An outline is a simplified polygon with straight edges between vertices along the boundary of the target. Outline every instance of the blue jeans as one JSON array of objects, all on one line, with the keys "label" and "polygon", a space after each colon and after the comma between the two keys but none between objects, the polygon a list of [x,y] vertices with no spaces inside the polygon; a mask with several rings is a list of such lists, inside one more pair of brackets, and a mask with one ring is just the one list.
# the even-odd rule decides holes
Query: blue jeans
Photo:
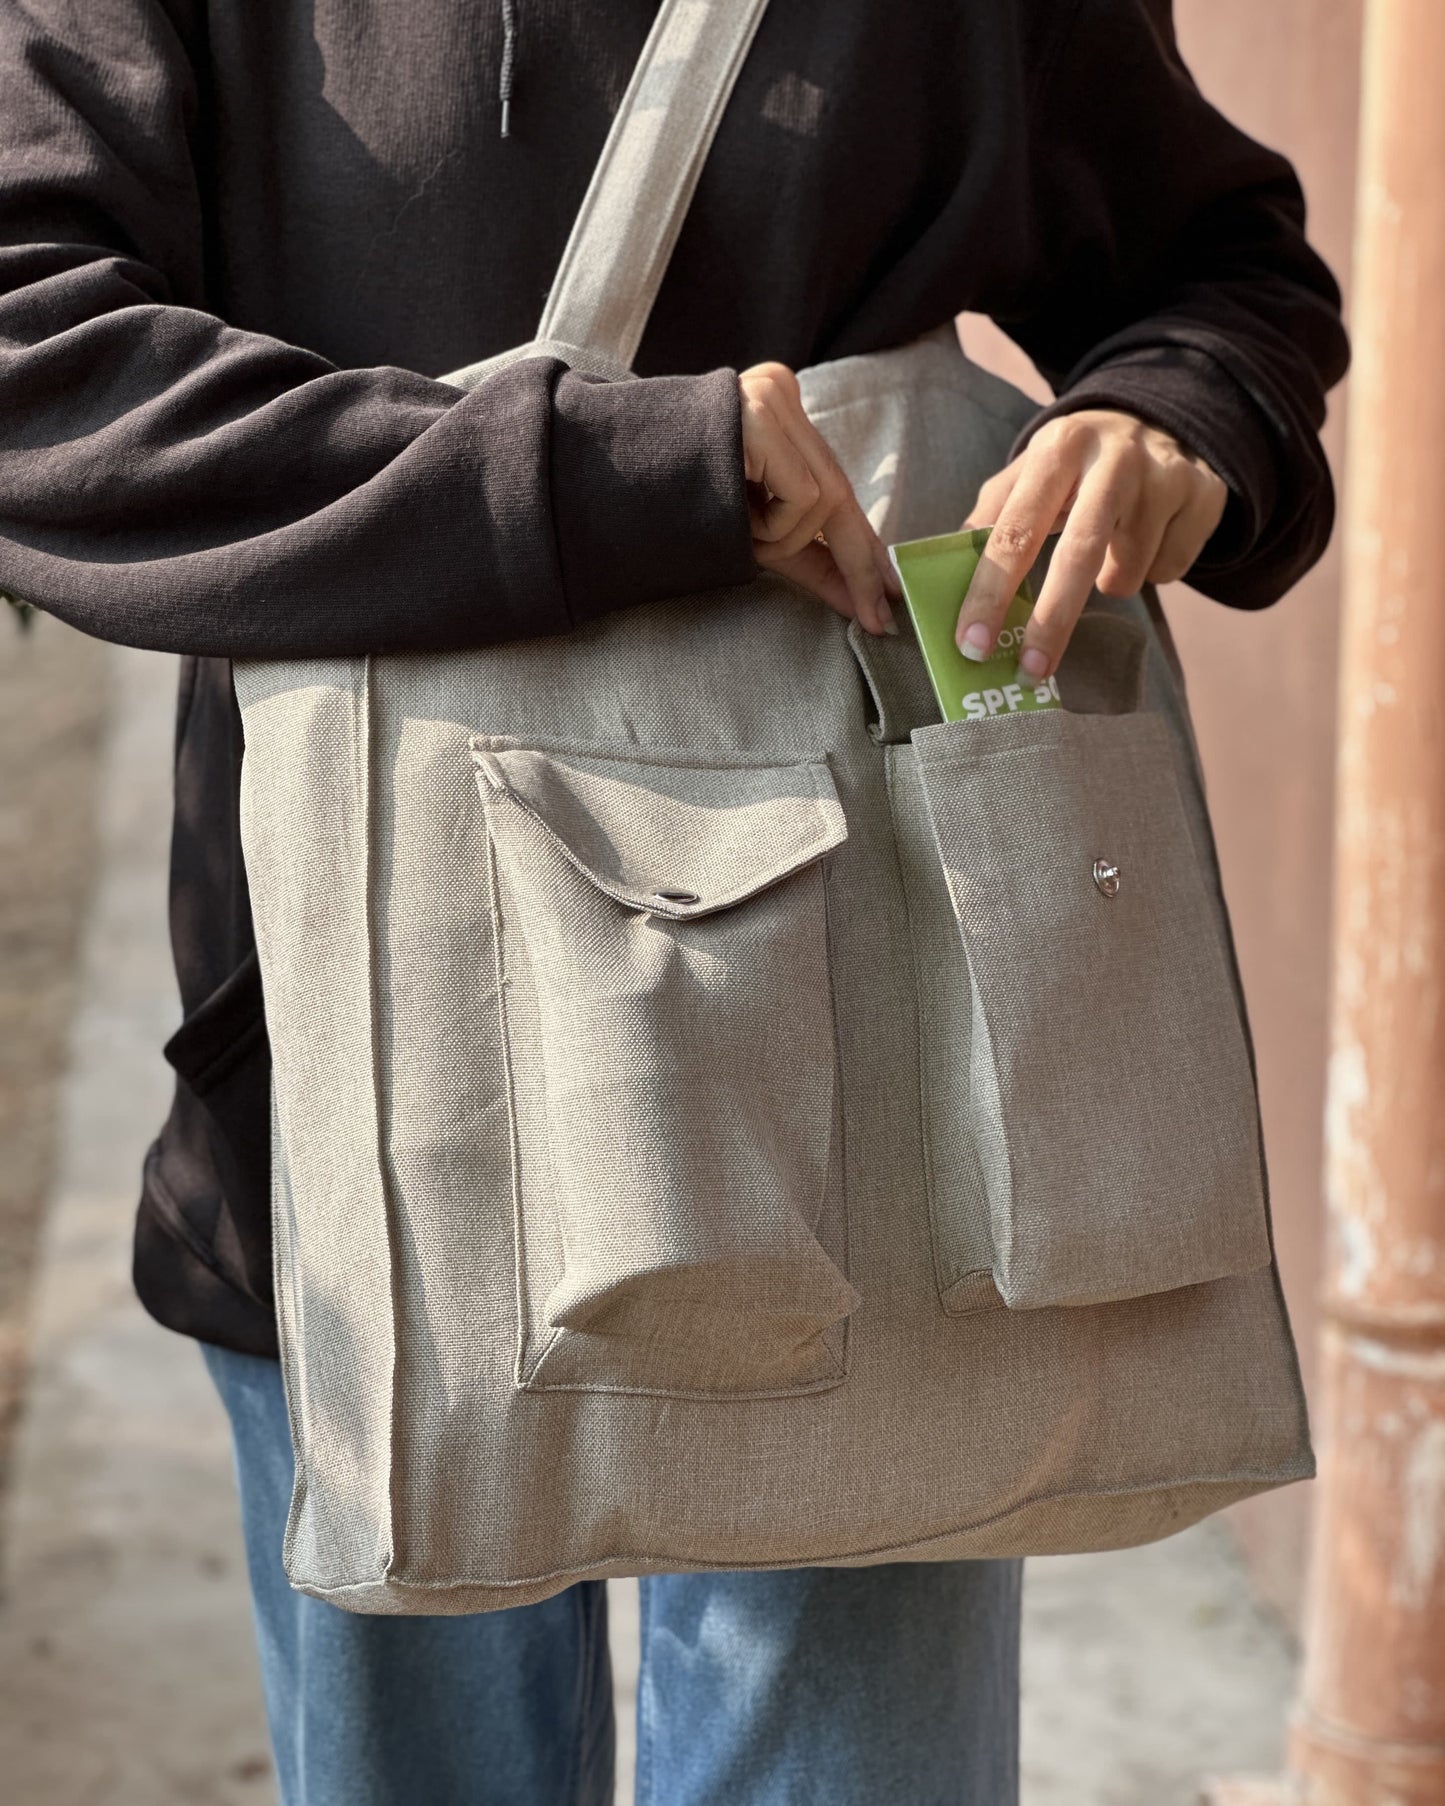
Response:
[{"label": "blue jeans", "polygon": [[[1018,1795],[1018,1657],[1021,1563],[1000,1561],[653,1577],[642,1579],[637,1806],[1012,1806]],[[280,1556],[294,1470],[278,1364],[206,1346],[204,1356],[231,1418],[266,1706],[284,1806],[611,1806],[614,1741],[605,1586],[586,1582],[541,1603],[467,1618],[357,1616],[288,1588]]]}]

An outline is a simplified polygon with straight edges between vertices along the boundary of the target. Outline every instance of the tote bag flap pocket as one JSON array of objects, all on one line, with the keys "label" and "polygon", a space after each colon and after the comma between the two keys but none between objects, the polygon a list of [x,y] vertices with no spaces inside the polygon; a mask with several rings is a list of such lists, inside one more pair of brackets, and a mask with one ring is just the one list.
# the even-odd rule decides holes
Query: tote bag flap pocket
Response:
[{"label": "tote bag flap pocket", "polygon": [[683,763],[648,754],[600,755],[521,747],[479,738],[472,744],[496,868],[497,922],[511,1074],[534,1334],[571,1336],[522,1364],[529,1383],[626,1384],[664,1390],[755,1391],[817,1384],[840,1377],[841,1346],[825,1336],[858,1302],[844,1271],[836,1069],[822,858],[846,837],[846,822],[825,760],[766,765]]},{"label": "tote bag flap pocket", "polygon": [[1198,858],[1165,725],[1153,714],[1085,715],[1050,711],[999,721],[924,728],[915,735],[923,787],[967,962],[972,1002],[968,1100],[986,1188],[999,1291],[1012,1307],[1079,1305],[1160,1292],[1252,1270],[1270,1260],[1254,1082],[1219,902]]},{"label": "tote bag flap pocket", "polygon": [[629,906],[683,919],[729,907],[824,854],[846,837],[846,825],[826,761],[746,766],[665,763],[639,756],[626,759],[550,752],[479,739],[472,744],[478,772],[488,786],[511,797],[553,840],[560,851],[604,893]]}]

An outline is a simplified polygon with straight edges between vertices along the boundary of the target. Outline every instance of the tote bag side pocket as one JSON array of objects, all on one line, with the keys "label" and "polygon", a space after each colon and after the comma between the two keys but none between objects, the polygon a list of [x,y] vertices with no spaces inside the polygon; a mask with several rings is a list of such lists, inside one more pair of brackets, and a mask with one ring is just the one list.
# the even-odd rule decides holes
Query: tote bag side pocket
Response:
[{"label": "tote bag side pocket", "polygon": [[999,1293],[1011,1308],[1086,1305],[1162,1292],[1253,1270],[1270,1261],[1255,1091],[1239,1004],[1224,945],[1221,903],[1198,861],[1165,723],[1150,712],[1091,716],[1059,710],[991,722],[931,725],[913,734],[922,786],[966,961],[971,1009],[966,1110],[983,1175]]},{"label": "tote bag side pocket", "polygon": [[847,1277],[824,861],[848,832],[825,760],[768,765],[716,764],[631,750],[550,751],[479,735],[471,744],[487,820],[511,1071],[525,1313],[519,1383],[529,1391],[556,1388],[732,1397],[828,1388],[845,1377],[845,1323],[859,1301]]}]

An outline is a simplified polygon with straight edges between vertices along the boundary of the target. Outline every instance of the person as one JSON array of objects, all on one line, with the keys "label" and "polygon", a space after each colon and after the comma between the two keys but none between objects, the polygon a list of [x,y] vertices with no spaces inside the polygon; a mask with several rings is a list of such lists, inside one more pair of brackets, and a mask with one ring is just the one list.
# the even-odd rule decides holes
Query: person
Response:
[{"label": "person", "polygon": [[[995,532],[959,619],[960,643],[981,652],[1046,534],[1063,529],[1022,656],[1026,671],[1051,671],[1094,584],[1111,594],[1178,577],[1237,609],[1270,604],[1319,556],[1334,506],[1317,432],[1346,355],[1335,283],[1308,245],[1293,171],[1206,104],[1179,57],[1165,0],[793,0],[766,15],[688,216],[630,384],[591,381],[542,356],[511,364],[465,394],[433,377],[530,338],[571,223],[658,0],[270,0],[2,0],[0,53],[0,586],[97,636],[181,654],[170,919],[185,1021],[167,1050],[177,1072],[174,1106],[146,1162],[134,1257],[139,1295],[161,1323],[199,1340],[232,1418],[268,1716],[286,1806],[610,1800],[613,1744],[604,1592],[588,1583],[541,1604],[469,1619],[364,1618],[287,1591],[279,1553],[291,1473],[271,1300],[264,1014],[236,823],[242,743],[228,660],[462,649],[572,630],[620,608],[782,572],[874,633],[889,628],[891,578],[878,540],[800,403],[796,367],[900,344],[967,309],[993,316],[1055,386],[1001,471],[957,513]],[[1017,1797],[1018,1563],[982,1562],[644,1580],[637,1797],[663,1806],[1005,1803]]]}]

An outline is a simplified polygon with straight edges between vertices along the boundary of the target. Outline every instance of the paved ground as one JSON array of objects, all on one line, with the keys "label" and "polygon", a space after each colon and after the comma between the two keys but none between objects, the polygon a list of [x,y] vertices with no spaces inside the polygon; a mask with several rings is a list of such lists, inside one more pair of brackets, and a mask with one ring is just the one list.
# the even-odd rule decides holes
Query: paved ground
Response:
[{"label": "paved ground", "polygon": [[174,677],[168,661],[117,654],[113,668],[113,707],[99,800],[99,880],[85,939],[55,1185],[41,1246],[31,1338],[32,1370],[14,1462],[0,1646],[0,1790],[9,1806],[225,1806],[269,1799],[269,1764],[258,1710],[222,1425],[194,1350],[150,1324],[129,1290],[129,1234],[139,1159],[163,1110],[168,1085],[158,1052],[177,1011],[166,962],[163,873]]},{"label": "paved ground", "polygon": [[[8,1806],[266,1806],[274,1799],[260,1718],[223,1423],[192,1350],[147,1322],[128,1289],[129,1233],[135,1171],[167,1090],[158,1048],[175,1014],[164,944],[162,877],[172,676],[165,661],[127,654],[113,660],[114,706],[100,801],[101,876],[87,933],[57,1176],[41,1249],[32,1341],[33,1364],[10,1504],[5,1595],[0,1610],[0,1791]],[[1272,1769],[1293,1681],[1293,1655],[1277,1627],[1256,1608],[1223,1529],[1211,1525],[1148,1551],[1032,1563],[1026,1601],[1025,1806],[1189,1806],[1206,1773]],[[615,1616],[624,1766],[629,1764],[636,1625],[632,1589],[618,1587]]]},{"label": "paved ground", "polygon": [[93,867],[93,804],[107,669],[105,649],[53,620],[36,616],[25,633],[8,606],[0,602],[0,1149],[0,1450],[1,1493],[23,1370],[23,1327],[38,1230],[52,1176],[51,1160],[56,1141],[54,1111],[64,1064],[76,966],[75,952]]}]

